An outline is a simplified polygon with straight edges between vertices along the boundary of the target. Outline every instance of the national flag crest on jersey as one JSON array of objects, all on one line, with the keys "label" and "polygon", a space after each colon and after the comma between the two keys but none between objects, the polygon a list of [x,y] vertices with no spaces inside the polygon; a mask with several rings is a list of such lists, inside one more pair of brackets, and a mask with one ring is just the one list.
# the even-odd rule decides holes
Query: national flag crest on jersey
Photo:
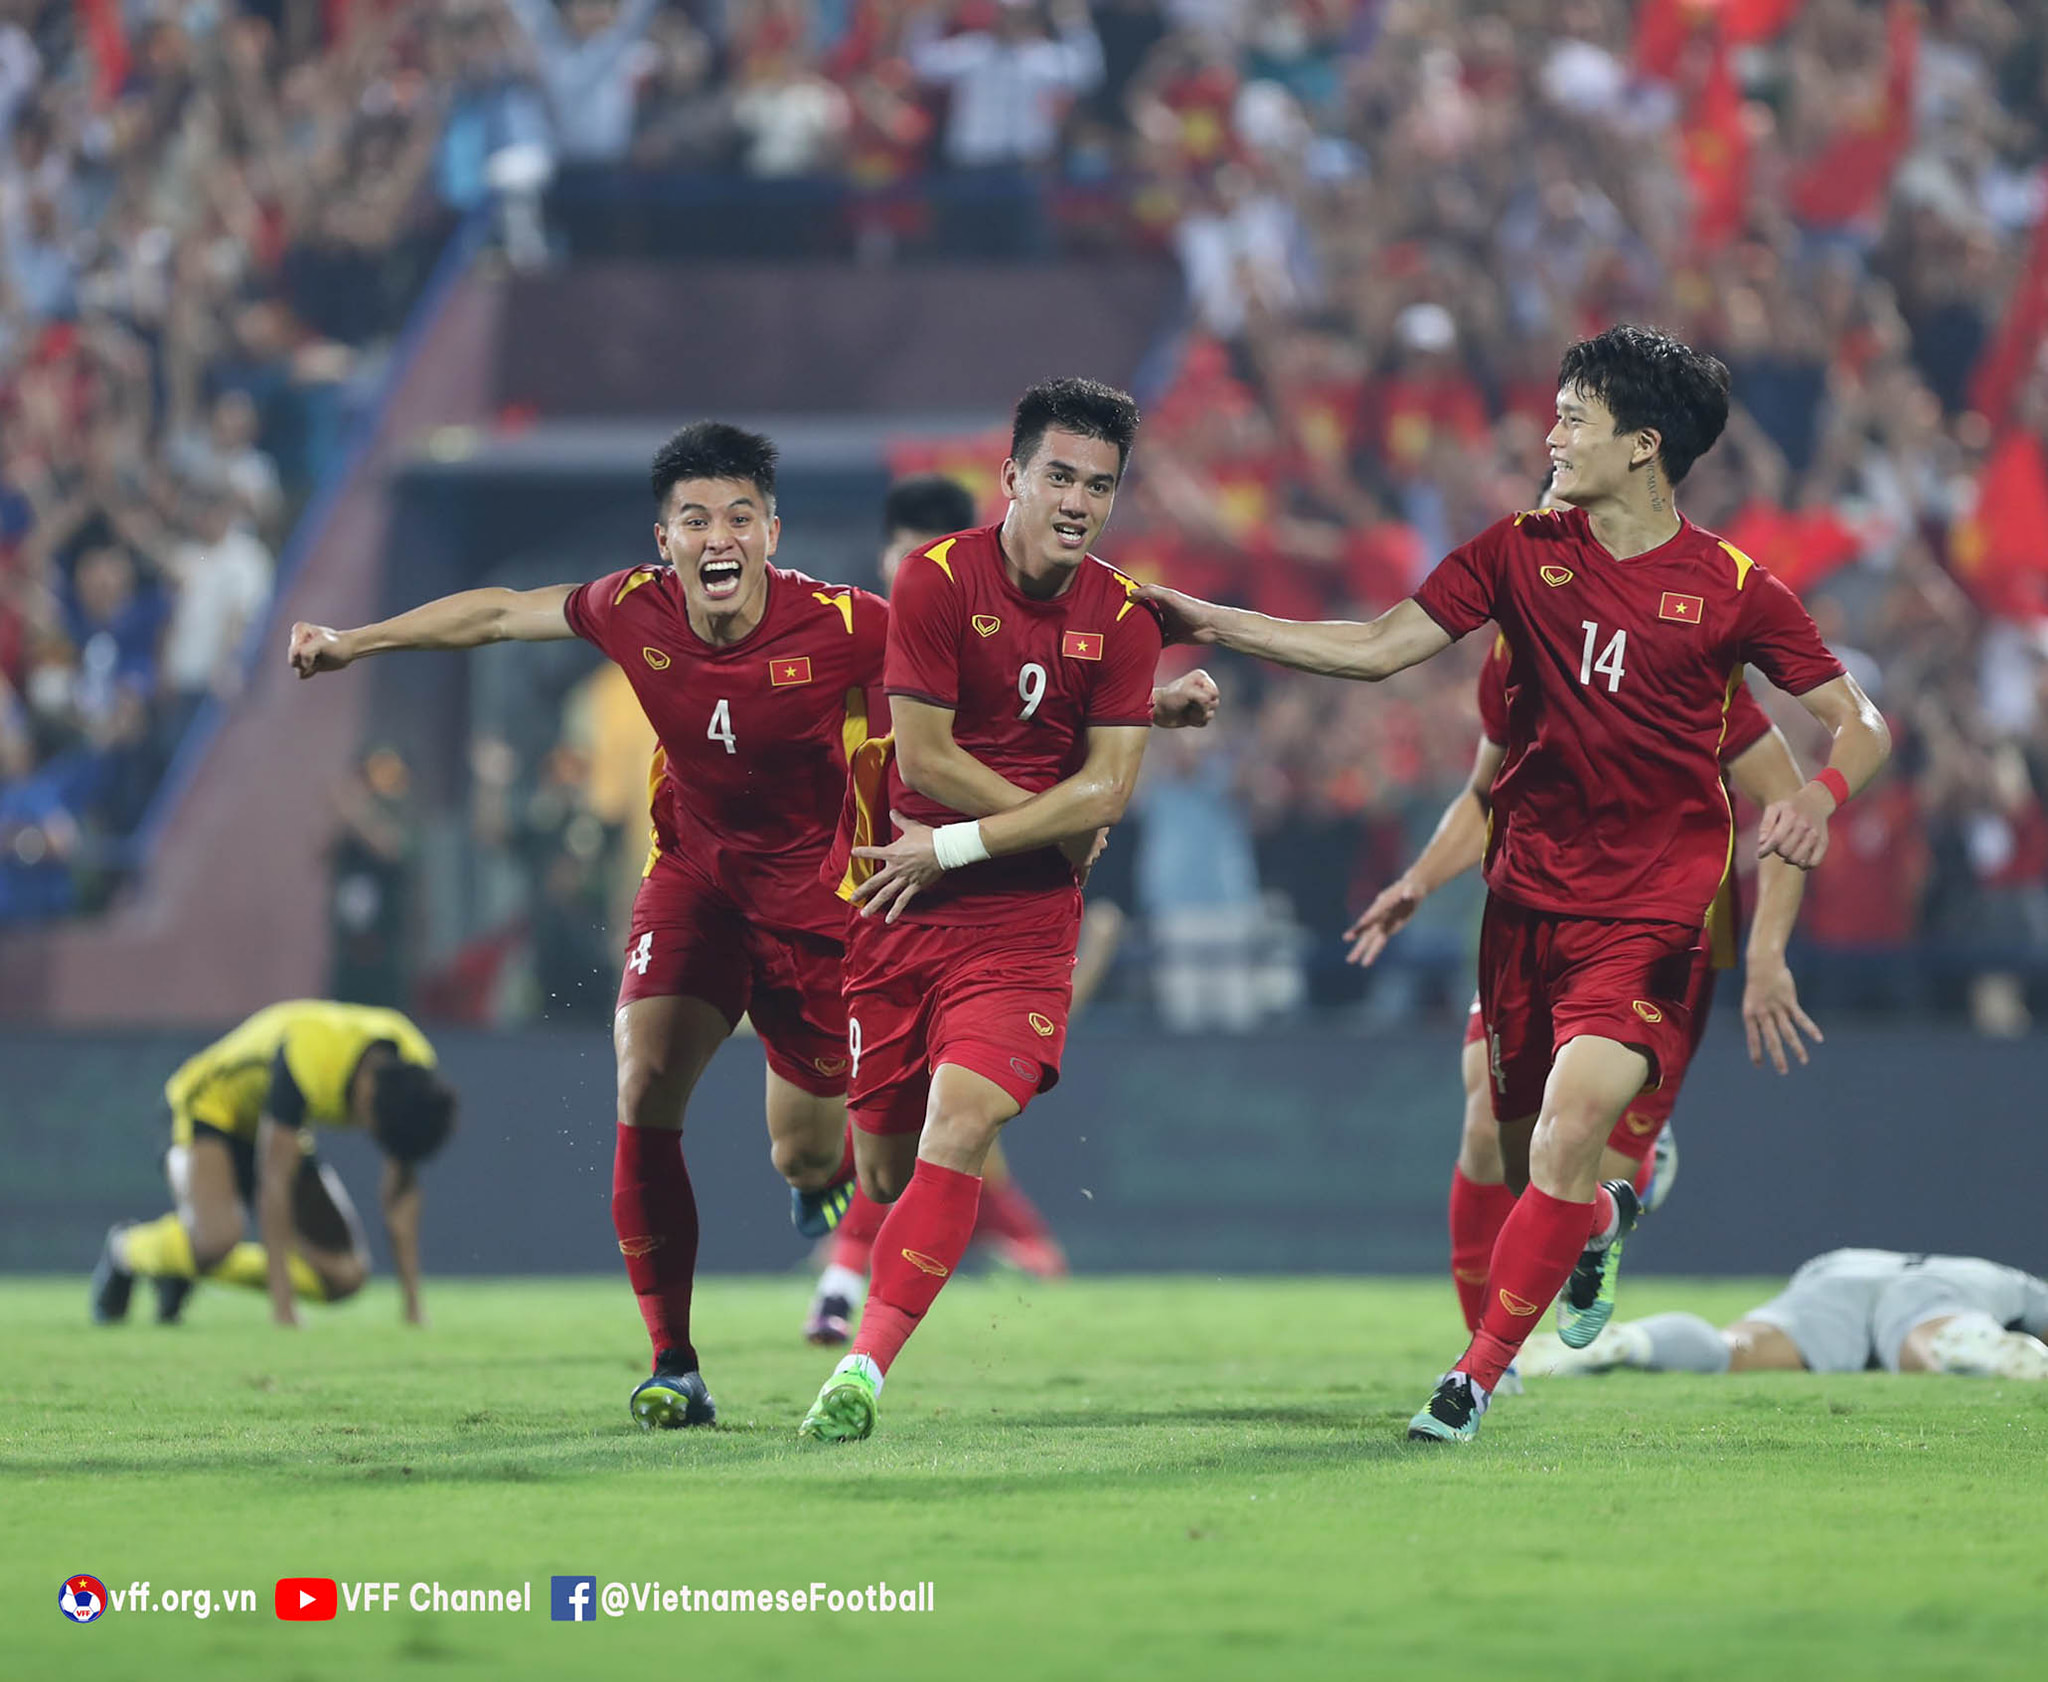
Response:
[{"label": "national flag crest on jersey", "polygon": [[798,656],[780,658],[770,662],[770,678],[772,687],[783,687],[810,683],[813,678],[810,657]]},{"label": "national flag crest on jersey", "polygon": [[1662,593],[1659,610],[1659,619],[1692,624],[1702,623],[1704,599],[1697,595],[1667,591]]},{"label": "national flag crest on jersey", "polygon": [[1066,657],[1100,662],[1103,657],[1103,633],[1068,630],[1063,633],[1062,654]]}]

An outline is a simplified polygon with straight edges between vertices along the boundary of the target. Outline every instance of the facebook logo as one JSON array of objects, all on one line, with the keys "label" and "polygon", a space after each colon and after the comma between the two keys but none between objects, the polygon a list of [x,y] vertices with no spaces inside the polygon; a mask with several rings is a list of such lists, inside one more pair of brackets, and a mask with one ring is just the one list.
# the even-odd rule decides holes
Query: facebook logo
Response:
[{"label": "facebook logo", "polygon": [[595,1621],[595,1576],[572,1576],[554,1575],[551,1579],[551,1613],[553,1621]]}]

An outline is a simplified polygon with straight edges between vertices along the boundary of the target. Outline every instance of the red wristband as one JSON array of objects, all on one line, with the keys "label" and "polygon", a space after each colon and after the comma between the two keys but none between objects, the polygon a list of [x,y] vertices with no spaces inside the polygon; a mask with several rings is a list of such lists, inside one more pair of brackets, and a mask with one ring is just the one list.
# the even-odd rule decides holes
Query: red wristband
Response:
[{"label": "red wristband", "polygon": [[1831,765],[1817,773],[1813,780],[1828,790],[1833,797],[1837,810],[1845,805],[1850,795],[1850,789],[1845,776]]}]

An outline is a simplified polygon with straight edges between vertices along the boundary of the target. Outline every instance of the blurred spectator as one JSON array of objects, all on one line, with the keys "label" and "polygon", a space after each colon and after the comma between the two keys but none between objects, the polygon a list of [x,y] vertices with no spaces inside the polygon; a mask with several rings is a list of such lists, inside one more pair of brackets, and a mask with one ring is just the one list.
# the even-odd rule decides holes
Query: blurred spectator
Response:
[{"label": "blurred spectator", "polygon": [[1085,9],[1073,0],[1058,0],[1049,23],[1037,0],[995,0],[969,11],[979,24],[942,39],[926,35],[913,43],[909,61],[920,79],[949,90],[950,100],[941,148],[953,176],[943,203],[950,249],[979,256],[1044,256],[1051,244],[1044,213],[1045,174],[1054,160],[1065,105],[1094,87],[1103,77],[1102,49]]},{"label": "blurred spectator", "polygon": [[409,1004],[411,895],[417,825],[412,811],[410,770],[402,756],[388,746],[368,752],[336,792],[336,829],[329,853],[332,966],[329,996],[345,1002],[404,1008]]},{"label": "blurred spectator", "polygon": [[1156,999],[1163,1022],[1181,1032],[1215,1027],[1242,1032],[1267,1016],[1293,1008],[1300,999],[1301,979],[1289,927],[1274,927],[1260,891],[1256,861],[1243,805],[1236,792],[1235,752],[1228,723],[1208,728],[1164,733],[1149,754],[1136,804],[1141,819],[1135,860],[1136,898],[1152,935]]},{"label": "blurred spectator", "polygon": [[568,164],[609,164],[624,159],[632,142],[636,83],[649,62],[642,43],[660,0],[565,0],[558,10],[555,0],[507,0],[531,47],[552,120],[556,151]]}]

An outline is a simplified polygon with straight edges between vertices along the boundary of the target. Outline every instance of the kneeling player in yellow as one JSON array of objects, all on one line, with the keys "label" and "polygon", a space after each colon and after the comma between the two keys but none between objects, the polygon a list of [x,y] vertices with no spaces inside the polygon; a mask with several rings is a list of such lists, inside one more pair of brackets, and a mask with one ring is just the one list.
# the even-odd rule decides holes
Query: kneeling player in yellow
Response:
[{"label": "kneeling player in yellow", "polygon": [[[331,1303],[353,1294],[368,1276],[369,1256],[360,1221],[339,1176],[316,1157],[310,1124],[361,1128],[372,1135],[386,1156],[381,1200],[409,1323],[420,1323],[417,1166],[441,1146],[454,1125],[455,1094],[435,1069],[436,1053],[417,1027],[397,1011],[322,1001],[292,1001],[269,1006],[182,1065],[165,1085],[173,1132],[165,1167],[177,1208],[153,1221],[113,1228],[92,1281],[92,1317],[102,1324],[125,1319],[135,1277],[149,1276],[157,1287],[159,1321],[176,1322],[195,1281],[204,1278],[269,1291],[275,1324],[297,1325],[294,1296]],[[259,1243],[244,1239],[252,1210]]]}]

